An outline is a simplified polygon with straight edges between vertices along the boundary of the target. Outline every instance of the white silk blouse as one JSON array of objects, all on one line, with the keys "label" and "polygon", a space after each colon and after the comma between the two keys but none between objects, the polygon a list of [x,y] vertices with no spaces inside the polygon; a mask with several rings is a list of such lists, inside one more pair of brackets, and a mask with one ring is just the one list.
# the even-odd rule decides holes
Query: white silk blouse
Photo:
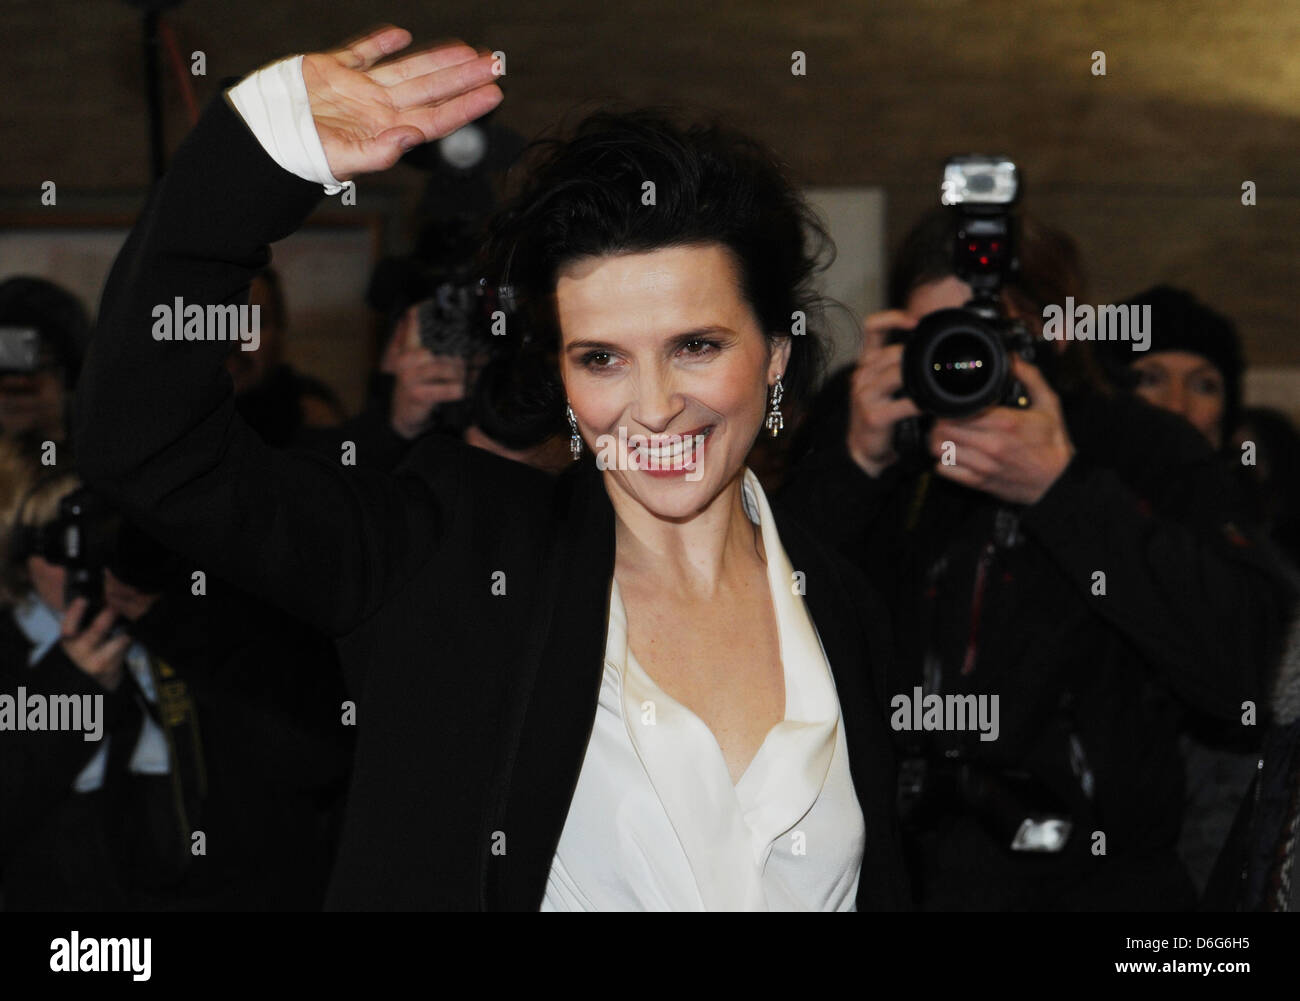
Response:
[{"label": "white silk blouse", "polygon": [[658,688],[628,647],[625,611],[616,580],[611,583],[604,671],[595,723],[544,894],[542,911],[639,910],[854,910],[864,843],[864,824],[851,779],[837,693],[821,642],[794,583],[793,570],[779,540],[767,499],[754,473],[746,469],[742,489],[746,512],[762,531],[769,583],[778,626],[786,692],[785,719],[771,729],[739,782],[733,785],[721,748],[704,721]]}]

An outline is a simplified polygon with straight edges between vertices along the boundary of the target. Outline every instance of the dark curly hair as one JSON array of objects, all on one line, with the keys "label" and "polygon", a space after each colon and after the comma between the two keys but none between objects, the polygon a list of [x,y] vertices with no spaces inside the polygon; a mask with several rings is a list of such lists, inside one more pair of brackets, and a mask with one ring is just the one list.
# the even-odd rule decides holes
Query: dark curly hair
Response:
[{"label": "dark curly hair", "polygon": [[[790,337],[792,351],[782,380],[789,398],[803,400],[821,376],[825,350],[816,331],[825,303],[813,290],[813,278],[833,260],[834,248],[824,228],[790,179],[786,167],[766,146],[715,121],[683,123],[680,112],[669,109],[603,110],[586,116],[569,135],[539,139],[524,152],[524,183],[490,223],[482,262],[490,283],[507,288],[522,336],[510,338],[514,349],[548,358],[549,388],[543,395],[549,418],[562,421],[563,395],[554,361],[560,343],[553,296],[559,270],[583,257],[645,252],[676,246],[719,244],[730,250],[739,268],[742,293],[769,338]],[[791,335],[796,310],[805,314],[805,335]],[[655,204],[643,205],[643,184],[654,182]]]}]

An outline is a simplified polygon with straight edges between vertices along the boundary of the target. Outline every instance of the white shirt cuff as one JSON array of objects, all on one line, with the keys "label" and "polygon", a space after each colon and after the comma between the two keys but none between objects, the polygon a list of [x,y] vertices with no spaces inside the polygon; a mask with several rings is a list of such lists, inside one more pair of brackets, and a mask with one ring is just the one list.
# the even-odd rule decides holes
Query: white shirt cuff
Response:
[{"label": "white shirt cuff", "polygon": [[311,114],[310,103],[301,69],[302,54],[285,58],[261,68],[227,91],[227,97],[271,158],[283,169],[303,179],[322,184],[327,195],[335,195],[354,182],[340,182],[332,175]]}]

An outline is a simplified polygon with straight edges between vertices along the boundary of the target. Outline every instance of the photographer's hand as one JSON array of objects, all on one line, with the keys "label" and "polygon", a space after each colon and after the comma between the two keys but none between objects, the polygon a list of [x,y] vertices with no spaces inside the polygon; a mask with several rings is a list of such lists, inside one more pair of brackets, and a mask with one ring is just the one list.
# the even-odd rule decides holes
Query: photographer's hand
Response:
[{"label": "photographer's hand", "polygon": [[432,353],[420,342],[416,311],[419,307],[411,307],[392,338],[401,345],[394,363],[395,380],[389,421],[394,431],[404,439],[414,438],[427,428],[434,408],[440,403],[464,398],[467,370],[465,359]]},{"label": "photographer's hand", "polygon": [[[933,471],[956,482],[991,494],[1003,500],[1028,505],[1038,501],[1062,473],[1075,453],[1065,425],[1059,400],[1037,368],[1014,355],[1014,374],[1027,389],[1032,405],[1027,409],[996,407],[973,419],[936,421],[930,436],[930,449],[939,460]],[[943,462],[945,441],[956,446],[951,466]]]},{"label": "photographer's hand", "polygon": [[858,466],[874,479],[897,459],[893,445],[893,431],[896,421],[921,414],[914,403],[907,397],[895,399],[893,395],[902,388],[902,344],[885,345],[886,333],[893,328],[913,328],[918,320],[902,310],[888,310],[873,314],[864,322],[864,346],[851,382],[851,409],[846,444],[850,455]]},{"label": "photographer's hand", "polygon": [[139,591],[122,581],[106,568],[104,572],[104,593],[106,606],[128,621],[135,622],[142,618],[157,602],[160,596]]},{"label": "photographer's hand", "polygon": [[77,667],[95,680],[107,691],[115,691],[121,682],[126,652],[133,639],[124,633],[114,637],[107,637],[116,615],[112,608],[106,606],[84,630],[78,628],[88,605],[85,598],[77,598],[67,609],[61,623],[61,645],[66,655]]},{"label": "photographer's hand", "polygon": [[309,54],[302,60],[302,73],[318,135],[333,177],[341,181],[389,168],[412,146],[443,137],[494,108],[504,96],[495,84],[494,59],[457,41],[376,66],[379,61],[411,43],[411,34],[400,28],[387,26],[337,51]]}]

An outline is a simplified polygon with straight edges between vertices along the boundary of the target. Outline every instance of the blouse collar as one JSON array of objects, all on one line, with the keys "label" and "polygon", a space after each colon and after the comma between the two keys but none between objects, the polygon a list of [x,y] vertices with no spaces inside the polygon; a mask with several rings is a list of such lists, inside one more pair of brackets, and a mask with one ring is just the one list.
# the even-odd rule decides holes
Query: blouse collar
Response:
[{"label": "blouse collar", "polygon": [[[775,840],[791,831],[816,801],[828,773],[839,729],[839,704],[823,649],[800,594],[802,587],[780,542],[772,512],[757,477],[747,468],[742,483],[742,499],[747,515],[759,525],[763,538],[769,587],[776,616],[785,684],[785,718],[771,729],[741,779],[734,786],[718,743],[704,721],[662,691],[628,650],[626,616],[616,579],[611,584],[606,663],[619,674],[624,722],[633,745],[689,859],[704,906],[763,907],[762,871]],[[736,865],[740,857],[752,858],[753,865]]]}]

